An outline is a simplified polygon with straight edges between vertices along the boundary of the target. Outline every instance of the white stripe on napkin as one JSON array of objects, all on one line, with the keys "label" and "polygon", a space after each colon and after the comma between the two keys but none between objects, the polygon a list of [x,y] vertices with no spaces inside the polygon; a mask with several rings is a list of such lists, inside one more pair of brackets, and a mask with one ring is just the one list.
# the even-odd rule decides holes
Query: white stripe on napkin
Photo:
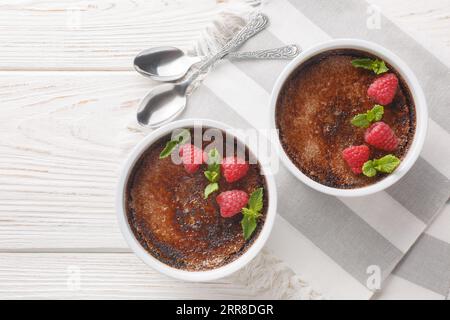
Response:
[{"label": "white stripe on napkin", "polygon": [[215,72],[209,74],[203,83],[238,114],[247,121],[254,127],[258,129],[269,129],[269,120],[268,103],[270,96],[268,93],[249,77],[228,61],[224,61],[217,66]]},{"label": "white stripe on napkin", "polygon": [[278,215],[272,232],[266,246],[270,251],[281,259],[295,272],[310,284],[316,290],[320,292],[326,292],[323,298],[344,299],[368,299],[372,296],[373,292],[368,289],[344,270],[334,261],[324,253],[282,217]]},{"label": "white stripe on napkin", "polygon": [[285,43],[298,43],[304,48],[306,48],[331,39],[332,38],[318,26],[312,22],[286,0],[279,0],[275,1],[269,1],[264,7],[262,11],[267,13],[270,18],[270,24],[267,29],[279,39]]},{"label": "white stripe on napkin", "polygon": [[[238,114],[255,127],[264,129],[269,127],[268,103],[270,95],[267,91],[268,86],[264,84],[265,90],[261,87],[262,83],[258,84],[248,75],[236,66],[231,63],[224,63],[217,68],[216,77],[212,74],[206,79],[205,84]],[[426,225],[385,192],[378,194],[376,203],[382,206],[369,208],[365,207],[366,202],[362,199],[339,199],[355,212],[374,229],[400,250],[405,253],[425,228]],[[276,6],[271,9],[270,4],[265,8],[271,18],[271,24],[268,29],[274,35],[284,42],[296,42],[306,47],[331,38],[286,1],[282,0]],[[448,135],[446,131],[439,127],[433,120],[431,126],[438,134],[443,132]],[[434,154],[423,157],[433,165],[437,165]],[[230,83],[240,85],[231,87]],[[289,24],[282,23],[289,20]],[[300,30],[308,30],[302,33]],[[321,292],[329,292],[329,289]],[[245,88],[244,92],[241,88]],[[298,32],[292,30],[299,30]]]}]

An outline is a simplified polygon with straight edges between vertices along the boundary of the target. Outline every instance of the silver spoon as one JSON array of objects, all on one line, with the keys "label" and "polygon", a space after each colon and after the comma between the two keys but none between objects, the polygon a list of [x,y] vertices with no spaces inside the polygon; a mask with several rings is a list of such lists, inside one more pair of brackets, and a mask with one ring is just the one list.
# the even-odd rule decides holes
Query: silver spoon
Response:
[{"label": "silver spoon", "polygon": [[[185,76],[189,69],[195,64],[205,60],[205,57],[193,56],[187,54],[179,48],[166,46],[164,47],[157,47],[145,50],[139,53],[134,60],[134,67],[137,72],[145,76],[158,81],[172,81],[180,79]],[[222,58],[230,59],[291,59],[298,55],[300,50],[298,46],[294,45],[289,45],[278,48],[245,52],[230,52]]]},{"label": "silver spoon", "polygon": [[249,23],[245,26],[217,53],[213,56],[209,58],[194,72],[185,80],[179,83],[173,83],[163,84],[155,87],[141,100],[137,113],[137,121],[142,125],[153,127],[158,127],[170,121],[180,114],[186,106],[187,100],[186,92],[188,88],[194,80],[216,62],[242,44],[247,40],[265,28],[268,22],[268,18],[264,15],[259,13],[253,17]]}]

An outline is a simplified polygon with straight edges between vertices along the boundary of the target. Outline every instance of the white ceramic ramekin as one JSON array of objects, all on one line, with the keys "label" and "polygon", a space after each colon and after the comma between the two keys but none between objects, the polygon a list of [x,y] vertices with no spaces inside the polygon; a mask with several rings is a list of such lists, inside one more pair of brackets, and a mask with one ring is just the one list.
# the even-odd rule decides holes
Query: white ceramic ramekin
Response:
[{"label": "white ceramic ramekin", "polygon": [[338,39],[319,44],[304,51],[292,61],[285,68],[278,78],[272,91],[270,104],[271,120],[272,129],[276,129],[276,119],[275,115],[278,96],[285,82],[294,70],[307,60],[317,55],[326,51],[338,49],[354,49],[364,51],[372,54],[380,58],[388,63],[396,69],[405,81],[411,92],[415,104],[416,114],[416,128],[412,143],[406,155],[397,169],[385,178],[371,185],[359,188],[351,189],[341,189],[329,187],[319,183],[313,180],[301,172],[290,159],[285,152],[279,139],[276,139],[276,144],[280,151],[280,156],[283,162],[291,172],[300,180],[307,185],[321,192],[336,196],[362,196],[371,194],[385,189],[392,185],[405,175],[407,171],[411,168],[417,159],[423,146],[427,130],[428,114],[425,97],[417,79],[409,67],[395,54],[383,47],[374,43],[366,41],[353,39]]},{"label": "white ceramic ramekin", "polygon": [[[276,187],[273,176],[265,172],[264,168],[262,168],[262,173],[265,177],[268,197],[268,205],[266,218],[262,229],[253,243],[244,253],[235,260],[221,267],[212,270],[202,271],[188,271],[177,269],[163,263],[154,257],[144,249],[136,238],[128,222],[126,208],[126,190],[129,177],[135,165],[143,153],[155,142],[162,137],[172,133],[172,131],[178,128],[188,128],[201,126],[207,128],[217,128],[237,138],[242,144],[245,140],[230,127],[222,123],[210,120],[200,119],[188,119],[173,122],[162,127],[154,131],[147,136],[133,149],[124,163],[117,188],[116,199],[116,209],[119,225],[122,233],[126,241],[135,254],[147,264],[162,273],[175,278],[188,281],[209,281],[227,276],[241,268],[254,258],[264,245],[272,229],[276,214],[277,198]],[[255,156],[257,155],[255,146],[247,145],[249,152]]]}]

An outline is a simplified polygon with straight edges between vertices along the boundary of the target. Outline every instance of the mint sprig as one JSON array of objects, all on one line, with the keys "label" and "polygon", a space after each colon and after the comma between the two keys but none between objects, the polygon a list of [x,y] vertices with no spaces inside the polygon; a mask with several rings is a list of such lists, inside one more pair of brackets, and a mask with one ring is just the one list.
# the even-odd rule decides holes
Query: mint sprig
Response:
[{"label": "mint sprig", "polygon": [[171,140],[167,142],[165,147],[161,152],[159,156],[160,160],[161,159],[168,157],[178,145],[180,145],[184,144],[188,141],[190,140],[190,131],[186,129],[182,129],[181,131],[174,136]]},{"label": "mint sprig", "polygon": [[377,59],[373,60],[369,58],[361,58],[359,59],[355,59],[351,61],[352,65],[355,67],[361,68],[373,71],[374,73],[378,75],[386,72],[389,70],[384,61]]},{"label": "mint sprig", "polygon": [[352,118],[351,123],[355,126],[360,127],[367,128],[372,122],[381,120],[384,113],[384,107],[381,105],[376,104],[372,109],[367,111],[366,113],[358,114]]},{"label": "mint sprig", "polygon": [[260,212],[263,207],[263,188],[258,188],[251,194],[248,201],[248,205],[242,209],[243,219],[242,217],[241,223],[244,239],[248,240],[257,227],[257,220],[261,214]]},{"label": "mint sprig", "polygon": [[391,173],[397,168],[401,161],[395,156],[391,154],[389,154],[378,159],[369,160],[365,162],[362,168],[363,174],[369,177],[374,177],[378,172],[385,173]]},{"label": "mint sprig", "polygon": [[210,194],[214,192],[219,190],[218,182],[220,178],[220,157],[219,153],[215,147],[208,152],[208,166],[206,171],[203,172],[205,176],[210,183],[206,187],[204,191],[204,198],[207,199]]}]

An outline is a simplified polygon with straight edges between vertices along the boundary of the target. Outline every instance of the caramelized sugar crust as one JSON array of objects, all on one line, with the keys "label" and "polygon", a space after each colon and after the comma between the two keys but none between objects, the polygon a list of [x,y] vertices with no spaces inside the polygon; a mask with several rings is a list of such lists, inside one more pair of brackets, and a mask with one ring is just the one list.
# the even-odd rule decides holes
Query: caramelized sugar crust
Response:
[{"label": "caramelized sugar crust", "polygon": [[[377,58],[368,53],[352,50],[335,50],[326,52],[310,59],[297,69],[285,83],[278,98],[276,110],[276,120],[282,146],[293,163],[305,174],[314,180],[324,185],[337,188],[353,188],[362,187],[383,179],[386,175],[380,174],[373,178],[354,174],[342,158],[342,150],[349,146],[364,144],[364,129],[353,126],[350,121],[356,114],[365,112],[373,107],[375,103],[367,96],[367,89],[377,76],[372,71],[353,67],[350,60],[363,57]],[[393,130],[399,139],[399,148],[393,153],[402,160],[411,144],[415,129],[415,107],[409,90],[400,75],[389,65],[389,72],[394,72],[399,79],[399,87],[393,102],[385,108],[383,119]],[[378,158],[388,153],[371,148],[371,158]]]},{"label": "caramelized sugar crust", "polygon": [[[200,167],[198,171],[193,174],[187,173],[182,165],[174,164],[171,158],[159,159],[159,154],[171,136],[166,136],[151,146],[145,153],[137,164],[129,181],[127,198],[129,223],[136,237],[144,248],[155,257],[164,263],[176,268],[193,271],[214,269],[232,261],[244,253],[258,235],[265,220],[268,201],[266,191],[264,195],[264,205],[257,229],[250,240],[245,241],[242,234],[241,221],[242,215],[238,214],[230,218],[222,218],[215,200],[218,192],[212,193],[206,201],[202,195],[208,182],[204,175],[205,166]],[[235,189],[246,191],[249,195],[259,187],[265,187],[265,179],[260,173],[260,168],[258,164],[251,164],[247,175],[240,180],[231,184],[226,182],[222,177],[219,182],[220,192]],[[204,143],[204,147],[211,142]]]}]

